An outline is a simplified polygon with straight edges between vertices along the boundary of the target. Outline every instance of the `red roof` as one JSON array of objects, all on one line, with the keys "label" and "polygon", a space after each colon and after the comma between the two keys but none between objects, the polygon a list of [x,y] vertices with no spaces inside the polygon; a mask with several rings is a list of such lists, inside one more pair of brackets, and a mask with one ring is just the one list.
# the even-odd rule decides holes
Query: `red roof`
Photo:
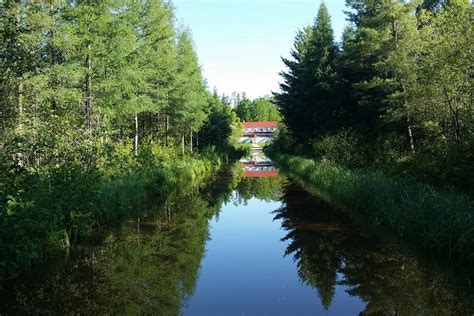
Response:
[{"label": "red roof", "polygon": [[252,178],[271,177],[275,177],[279,176],[279,172],[275,170],[271,171],[245,171],[243,175],[244,178]]},{"label": "red roof", "polygon": [[276,127],[278,126],[278,122],[242,122],[243,127],[246,128],[263,128]]}]

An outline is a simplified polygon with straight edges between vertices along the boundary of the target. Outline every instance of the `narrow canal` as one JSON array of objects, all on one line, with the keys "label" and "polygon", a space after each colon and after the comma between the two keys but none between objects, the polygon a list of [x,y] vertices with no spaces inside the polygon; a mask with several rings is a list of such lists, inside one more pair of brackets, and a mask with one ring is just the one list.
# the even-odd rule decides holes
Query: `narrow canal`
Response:
[{"label": "narrow canal", "polygon": [[211,183],[199,191],[174,196],[138,211],[137,215],[91,241],[82,243],[62,257],[34,267],[17,279],[7,282],[0,291],[0,315],[72,315],[330,315],[473,315],[472,292],[467,277],[461,277],[415,256],[398,243],[350,220],[281,175],[269,164],[262,167],[247,167],[243,175],[235,169],[223,172]]}]

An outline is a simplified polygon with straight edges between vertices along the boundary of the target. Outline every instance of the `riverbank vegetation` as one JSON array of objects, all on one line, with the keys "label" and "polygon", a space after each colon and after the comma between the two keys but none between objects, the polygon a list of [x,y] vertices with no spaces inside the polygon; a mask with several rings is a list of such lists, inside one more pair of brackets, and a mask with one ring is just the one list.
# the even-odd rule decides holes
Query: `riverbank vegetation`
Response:
[{"label": "riverbank vegetation", "polygon": [[358,297],[366,303],[364,311],[356,311],[361,314],[374,315],[380,314],[429,315],[433,314],[448,315],[470,315],[474,306],[474,297],[471,286],[472,270],[462,271],[458,267],[446,269],[434,262],[428,262],[408,251],[400,243],[388,240],[369,232],[343,214],[334,210],[331,205],[309,194],[291,182],[283,189],[282,207],[274,212],[276,220],[282,220],[282,226],[288,233],[284,239],[288,244],[285,255],[292,257],[296,263],[300,279],[316,290],[324,308],[331,312],[337,304],[339,287],[347,286],[346,291],[353,296]]},{"label": "riverbank vegetation", "polygon": [[132,214],[160,197],[178,194],[178,192],[190,190],[202,184],[220,166],[220,157],[216,154],[209,153],[183,158],[180,153],[174,153],[157,148],[143,149],[137,157],[130,155],[130,148],[125,147],[122,152],[114,151],[99,157],[105,162],[90,171],[84,171],[80,165],[70,165],[34,173],[26,171],[16,172],[14,178],[4,179],[8,182],[1,192],[4,197],[2,205],[4,211],[0,233],[2,262],[0,271],[3,276],[11,276],[30,264],[66,249],[79,240],[98,234],[101,230]]},{"label": "riverbank vegetation", "polygon": [[[74,248],[69,257],[55,258],[39,269],[33,271],[18,279],[5,283],[0,301],[0,309],[8,314],[135,314],[178,315],[195,292],[202,260],[205,254],[206,243],[209,237],[210,220],[218,216],[223,204],[232,198],[232,192],[240,178],[236,172],[240,169],[236,167],[230,170],[223,168],[205,185],[190,191],[190,185],[171,194],[164,195],[147,205],[141,204],[124,220],[102,234],[99,243],[82,243]],[[48,298],[52,298],[56,304],[51,304]]]},{"label": "riverbank vegetation", "polygon": [[232,136],[240,127],[238,119],[224,97],[208,92],[194,48],[190,31],[176,24],[172,5],[166,1],[154,0],[144,2],[108,0],[95,2],[85,1],[28,2],[8,1],[2,3],[0,18],[2,45],[0,59],[0,277],[13,275],[26,266],[90,234],[126,212],[146,203],[151,196],[168,194],[175,189],[188,189],[197,185],[218,167],[223,157],[239,154],[230,144]]},{"label": "riverbank vegetation", "polygon": [[326,160],[320,161],[294,156],[276,154],[272,156],[281,168],[294,178],[304,184],[305,188],[319,197],[351,215],[357,219],[390,230],[402,238],[417,245],[431,255],[461,262],[474,262],[474,203],[467,196],[451,191],[434,190],[431,186],[418,183],[413,180],[389,177],[380,171],[362,170],[351,170]]},{"label": "riverbank vegetation", "polygon": [[341,44],[335,43],[330,18],[326,6],[322,4],[314,24],[302,29],[296,37],[291,59],[283,59],[287,68],[282,74],[281,93],[275,95],[275,101],[282,114],[284,125],[270,151],[274,159],[295,178],[302,181],[313,193],[371,223],[382,226],[436,254],[472,262],[474,258],[474,206],[472,199],[474,188],[474,109],[472,89],[473,47],[474,28],[472,24],[474,8],[468,1],[351,1],[347,1],[349,26],[344,33]]}]

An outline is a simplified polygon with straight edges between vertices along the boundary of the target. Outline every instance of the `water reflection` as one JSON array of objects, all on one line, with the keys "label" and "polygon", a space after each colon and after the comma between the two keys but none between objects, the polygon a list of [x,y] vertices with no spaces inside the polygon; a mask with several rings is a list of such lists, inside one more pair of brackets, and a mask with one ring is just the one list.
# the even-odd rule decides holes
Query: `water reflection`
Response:
[{"label": "water reflection", "polygon": [[242,164],[243,176],[245,178],[261,178],[278,177],[279,173],[272,160],[264,155],[262,151],[253,151],[251,156],[240,160]]},{"label": "water reflection", "polygon": [[0,292],[0,315],[21,314],[59,314],[139,315],[143,314],[158,315],[178,315],[181,308],[194,293],[201,261],[204,255],[205,245],[209,237],[209,220],[218,213],[223,203],[228,202],[232,191],[236,184],[232,175],[227,173],[220,176],[218,180],[208,186],[205,190],[184,196],[179,195],[167,200],[152,210],[148,210],[143,217],[128,221],[110,233],[100,245],[91,245],[76,249],[65,259],[58,258],[51,262],[36,267],[19,279],[8,282]]},{"label": "water reflection", "polygon": [[[367,305],[360,315],[473,315],[473,301],[472,290],[468,286],[468,282],[464,278],[464,296],[456,288],[460,285],[449,275],[433,271],[433,266],[425,265],[396,244],[382,240],[359,225],[355,225],[319,200],[312,197],[295,185],[290,184],[285,187],[283,198],[284,205],[274,213],[276,218],[283,220],[283,226],[287,233],[283,240],[290,242],[285,254],[294,258],[301,281],[315,289],[325,309],[330,311],[337,286],[346,286],[348,294],[361,298]],[[360,311],[353,310],[355,315]]]},{"label": "water reflection", "polygon": [[233,169],[223,172],[204,189],[187,194],[179,193],[142,212],[107,233],[99,243],[83,244],[72,251],[70,255],[33,268],[19,279],[8,282],[0,292],[0,314],[84,314],[113,315],[117,314],[186,315],[270,314],[275,315],[305,315],[317,313],[342,315],[473,315],[473,291],[466,281],[469,277],[459,280],[433,265],[424,263],[396,243],[385,240],[367,228],[356,224],[281,176],[242,178],[242,166],[238,165]]}]

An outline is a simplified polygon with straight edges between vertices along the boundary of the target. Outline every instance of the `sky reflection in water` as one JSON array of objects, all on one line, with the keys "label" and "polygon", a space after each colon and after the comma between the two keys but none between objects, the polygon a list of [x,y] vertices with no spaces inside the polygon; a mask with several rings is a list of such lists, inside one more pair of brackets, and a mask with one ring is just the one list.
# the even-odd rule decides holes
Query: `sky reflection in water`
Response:
[{"label": "sky reflection in water", "polygon": [[[265,202],[253,197],[246,205],[229,203],[224,206],[218,220],[212,221],[210,233],[211,238],[206,247],[206,255],[201,264],[201,271],[195,295],[191,299],[184,315],[294,315],[325,314],[325,310],[314,289],[301,282],[295,267],[292,256],[283,257],[291,241],[279,241],[287,234],[281,228],[282,220],[273,220],[274,216],[273,212],[281,207],[281,202]],[[337,286],[333,306],[329,311],[335,315],[351,314],[350,312],[363,310],[365,305],[360,299],[347,295],[345,286]]]}]

